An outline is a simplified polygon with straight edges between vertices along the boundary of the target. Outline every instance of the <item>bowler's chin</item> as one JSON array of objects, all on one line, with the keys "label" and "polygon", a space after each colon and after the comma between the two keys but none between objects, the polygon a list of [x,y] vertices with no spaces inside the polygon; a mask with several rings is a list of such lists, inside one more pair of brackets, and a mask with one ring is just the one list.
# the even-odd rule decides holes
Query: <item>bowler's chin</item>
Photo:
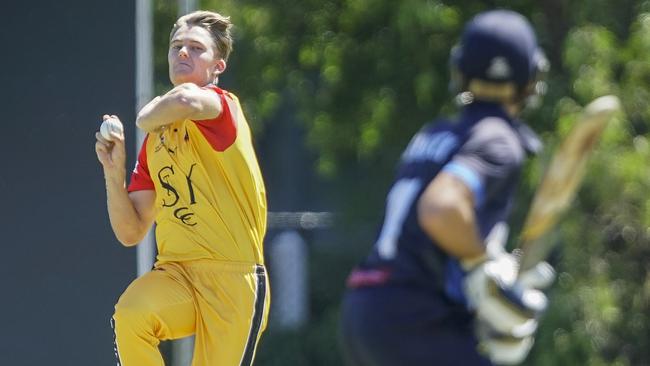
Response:
[{"label": "bowler's chin", "polygon": [[202,86],[202,81],[198,80],[190,75],[180,74],[172,74],[174,75],[170,75],[170,79],[173,85],[175,86],[186,83],[193,83],[197,85]]}]

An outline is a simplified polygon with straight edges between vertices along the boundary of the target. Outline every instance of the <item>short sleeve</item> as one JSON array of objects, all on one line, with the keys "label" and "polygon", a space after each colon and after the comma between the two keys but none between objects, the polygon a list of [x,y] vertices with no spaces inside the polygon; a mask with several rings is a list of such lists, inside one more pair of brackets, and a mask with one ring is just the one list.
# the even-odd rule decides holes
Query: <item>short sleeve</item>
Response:
[{"label": "short sleeve", "polygon": [[147,160],[147,156],[146,149],[147,144],[149,135],[147,135],[144,140],[142,145],[134,168],[131,175],[130,182],[128,186],[128,192],[143,190],[154,190],[155,188],[149,172]]},{"label": "short sleeve", "polygon": [[480,207],[495,194],[509,193],[503,192],[503,188],[511,186],[512,181],[517,178],[522,165],[525,153],[520,141],[514,132],[505,122],[501,123],[494,121],[484,123],[477,127],[459,151],[442,170],[460,178],[473,192],[476,206]]},{"label": "short sleeve", "polygon": [[214,150],[223,152],[235,142],[237,135],[237,125],[236,120],[232,112],[231,103],[232,97],[225,91],[215,86],[209,86],[205,87],[215,91],[218,100],[221,104],[222,108],[221,114],[217,118],[206,120],[198,120],[194,121],[201,132],[210,144]]}]

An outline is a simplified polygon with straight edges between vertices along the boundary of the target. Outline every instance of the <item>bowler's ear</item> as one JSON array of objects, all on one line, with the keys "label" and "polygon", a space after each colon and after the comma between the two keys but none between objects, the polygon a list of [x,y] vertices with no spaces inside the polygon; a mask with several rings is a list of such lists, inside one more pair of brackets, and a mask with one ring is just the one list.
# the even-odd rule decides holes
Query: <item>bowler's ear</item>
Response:
[{"label": "bowler's ear", "polygon": [[224,72],[227,66],[226,61],[223,59],[219,59],[215,65],[214,68],[213,73],[214,77],[216,77],[220,75],[220,74]]}]

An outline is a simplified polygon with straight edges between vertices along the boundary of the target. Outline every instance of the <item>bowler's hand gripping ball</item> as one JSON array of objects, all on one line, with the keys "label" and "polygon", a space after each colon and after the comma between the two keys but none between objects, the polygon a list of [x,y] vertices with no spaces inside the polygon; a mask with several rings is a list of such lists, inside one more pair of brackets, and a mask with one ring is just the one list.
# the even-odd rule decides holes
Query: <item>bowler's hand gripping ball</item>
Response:
[{"label": "bowler's hand gripping ball", "polygon": [[101,136],[107,140],[112,141],[113,139],[113,134],[116,134],[123,138],[123,126],[121,122],[117,119],[113,118],[108,118],[102,122],[100,128],[100,132]]}]

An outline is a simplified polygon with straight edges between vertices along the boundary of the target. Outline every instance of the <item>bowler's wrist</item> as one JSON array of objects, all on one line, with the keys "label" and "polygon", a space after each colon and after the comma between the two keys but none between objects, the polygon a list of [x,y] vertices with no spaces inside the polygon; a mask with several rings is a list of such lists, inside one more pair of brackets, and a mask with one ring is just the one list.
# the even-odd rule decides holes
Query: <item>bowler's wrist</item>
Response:
[{"label": "bowler's wrist", "polygon": [[104,169],[104,176],[107,188],[110,186],[115,187],[125,187],[126,175],[125,169],[119,169],[118,171],[112,170]]}]

